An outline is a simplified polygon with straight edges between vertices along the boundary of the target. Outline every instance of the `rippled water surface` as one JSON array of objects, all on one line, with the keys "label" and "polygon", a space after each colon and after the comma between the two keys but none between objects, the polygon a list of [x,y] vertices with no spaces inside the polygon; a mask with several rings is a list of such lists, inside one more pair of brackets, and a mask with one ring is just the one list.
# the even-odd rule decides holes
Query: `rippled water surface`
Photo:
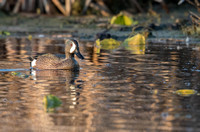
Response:
[{"label": "rippled water surface", "polygon": [[[185,44],[146,44],[144,49],[137,51],[133,47],[121,46],[111,50],[107,49],[99,49],[94,46],[95,42],[80,41],[80,49],[86,60],[81,60],[77,59],[80,65],[80,72],[74,72],[66,70],[56,70],[30,71],[30,69],[28,57],[44,53],[52,53],[62,55],[64,54],[64,44],[62,39],[56,39],[52,40],[48,38],[32,39],[31,41],[25,38],[7,38],[0,40],[0,125],[1,131],[45,131],[49,132],[60,131],[79,132],[88,131],[169,131],[200,131],[200,98],[199,94],[200,84],[200,49],[198,44],[187,45]],[[49,109],[46,104],[48,95],[52,95],[63,103]],[[189,89],[194,90],[198,93],[187,96],[180,96],[174,92],[181,89]]]}]

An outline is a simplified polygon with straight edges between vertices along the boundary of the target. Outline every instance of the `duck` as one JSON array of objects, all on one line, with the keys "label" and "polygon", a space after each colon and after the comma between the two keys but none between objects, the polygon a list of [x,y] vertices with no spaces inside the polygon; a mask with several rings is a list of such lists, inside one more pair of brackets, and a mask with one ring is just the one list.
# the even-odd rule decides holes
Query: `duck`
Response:
[{"label": "duck", "polygon": [[29,59],[31,60],[30,64],[32,69],[42,70],[46,69],[50,70],[48,69],[79,69],[79,65],[77,61],[75,60],[74,55],[76,54],[77,57],[81,59],[84,59],[84,56],[80,53],[79,49],[79,45],[77,41],[78,40],[72,39],[69,39],[65,40],[65,58],[61,58],[56,56],[56,55],[50,53],[35,57],[34,59],[30,58]]}]

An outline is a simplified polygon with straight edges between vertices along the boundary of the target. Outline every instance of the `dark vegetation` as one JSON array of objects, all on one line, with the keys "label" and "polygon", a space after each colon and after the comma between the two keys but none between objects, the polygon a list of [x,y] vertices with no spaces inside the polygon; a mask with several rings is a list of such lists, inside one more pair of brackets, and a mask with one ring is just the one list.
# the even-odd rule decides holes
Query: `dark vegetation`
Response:
[{"label": "dark vegetation", "polygon": [[125,11],[132,14],[135,13],[142,13],[147,12],[151,10],[156,6],[160,7],[168,13],[170,12],[171,5],[175,5],[172,7],[175,8],[174,6],[178,6],[177,5],[179,1],[180,4],[188,2],[192,5],[198,8],[199,8],[199,4],[197,0],[192,1],[188,0],[184,1],[184,0],[135,0],[1,0],[0,3],[0,7],[3,11],[11,13],[28,12],[41,14],[39,13],[46,14],[62,14],[67,16],[74,15],[84,15],[91,14],[107,16],[115,14],[117,14],[122,11]]},{"label": "dark vegetation", "polygon": [[[0,35],[8,35],[13,31],[18,31],[18,28],[22,32],[46,31],[52,31],[67,32],[78,33],[73,36],[79,36],[79,31],[81,35],[82,34],[81,30],[74,29],[75,26],[72,24],[80,24],[85,34],[83,26],[90,26],[89,28],[93,27],[102,28],[106,28],[101,33],[96,29],[95,31],[96,37],[102,39],[104,38],[115,37],[117,32],[113,35],[109,32],[111,28],[113,29],[117,28],[119,32],[120,31],[132,31],[132,35],[136,32],[140,32],[147,34],[151,37],[155,37],[151,32],[153,31],[170,29],[175,30],[180,30],[184,33],[188,35],[194,35],[198,36],[200,34],[199,21],[200,2],[197,0],[0,0],[0,8],[2,12],[0,14],[1,17],[6,16],[12,16],[12,18],[8,18],[0,20],[0,26],[10,26],[14,25],[16,27],[8,28],[0,27]],[[110,26],[110,20],[112,16],[116,16],[120,13],[133,18],[135,24],[131,24],[131,26],[127,26],[127,25],[119,27],[113,26],[115,25]],[[69,17],[60,17],[58,16],[71,16]],[[20,16],[31,16],[29,17],[22,17]],[[178,15],[173,12],[178,12]],[[81,17],[86,16],[84,19]],[[184,13],[187,12],[187,15]],[[17,15],[14,14],[21,14]],[[80,17],[73,17],[78,16]]]}]

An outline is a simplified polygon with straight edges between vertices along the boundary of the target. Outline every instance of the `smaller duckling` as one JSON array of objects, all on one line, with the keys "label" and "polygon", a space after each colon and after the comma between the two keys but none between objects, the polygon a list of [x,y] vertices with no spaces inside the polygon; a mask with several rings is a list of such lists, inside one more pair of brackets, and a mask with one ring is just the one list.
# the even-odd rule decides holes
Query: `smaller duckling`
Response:
[{"label": "smaller duckling", "polygon": [[78,69],[79,67],[79,65],[77,61],[75,60],[74,55],[75,53],[80,59],[84,59],[84,58],[80,52],[79,49],[79,45],[77,41],[73,39],[68,39],[66,40],[65,41],[65,58],[63,59],[58,57],[54,55],[49,53],[47,54],[42,55],[37,57],[37,59],[31,59],[31,68],[42,70],[40,69]]}]

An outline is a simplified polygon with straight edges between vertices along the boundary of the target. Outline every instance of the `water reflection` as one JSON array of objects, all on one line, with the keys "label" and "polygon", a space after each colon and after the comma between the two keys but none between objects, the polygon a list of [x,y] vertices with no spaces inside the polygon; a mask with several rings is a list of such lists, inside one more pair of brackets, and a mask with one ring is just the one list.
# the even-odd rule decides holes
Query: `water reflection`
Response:
[{"label": "water reflection", "polygon": [[[13,130],[18,131],[117,131],[195,131],[199,131],[199,127],[197,123],[199,120],[199,96],[198,94],[187,97],[182,97],[173,93],[179,89],[193,89],[199,92],[199,64],[200,60],[199,55],[199,49],[197,45],[190,45],[189,47],[185,45],[171,45],[147,44],[143,54],[133,54],[132,50],[127,50],[125,46],[121,46],[116,49],[112,50],[101,49],[100,53],[96,54],[95,50],[94,42],[80,42],[80,49],[86,58],[83,62],[78,60],[81,68],[79,72],[74,72],[66,70],[55,70],[29,71],[29,64],[28,57],[43,53],[64,54],[64,40],[53,40],[46,38],[29,40],[25,38],[18,39],[12,38],[0,40],[1,53],[0,51],[0,69],[12,69],[29,76],[25,78],[13,75],[11,71],[0,70],[0,126],[4,132]],[[46,95],[54,95],[62,101],[62,105],[56,108],[53,113],[49,113],[45,110],[43,100]]]}]

